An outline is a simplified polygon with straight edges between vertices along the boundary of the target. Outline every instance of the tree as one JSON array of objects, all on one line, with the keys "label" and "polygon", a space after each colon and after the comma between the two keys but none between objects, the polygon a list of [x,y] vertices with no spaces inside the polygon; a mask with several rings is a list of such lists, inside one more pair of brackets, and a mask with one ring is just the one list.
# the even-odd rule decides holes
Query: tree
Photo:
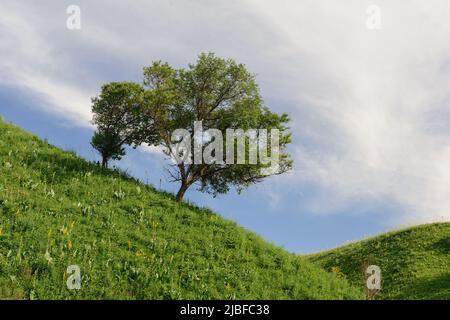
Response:
[{"label": "tree", "polygon": [[152,137],[146,137],[143,130],[148,124],[145,118],[141,112],[141,108],[144,95],[144,89],[141,85],[130,82],[113,82],[103,86],[100,95],[92,99],[93,124],[97,126],[97,130],[92,138],[91,145],[102,155],[102,166],[107,169],[109,160],[120,160],[125,154],[124,145],[131,145],[136,146],[141,144],[141,139],[152,141]]},{"label": "tree", "polygon": [[102,164],[101,162],[103,168],[108,168],[108,164],[110,159],[115,160],[120,160],[125,154],[125,150],[121,141],[122,141],[120,137],[116,135],[112,134],[112,132],[104,131],[96,131],[92,139],[91,144],[102,156]]},{"label": "tree", "polygon": [[[214,194],[227,193],[233,185],[239,191],[252,184],[261,181],[269,176],[283,173],[291,169],[292,161],[284,149],[291,141],[291,136],[286,125],[290,118],[285,114],[280,115],[273,113],[264,105],[254,76],[248,72],[244,65],[217,57],[213,53],[200,55],[196,63],[191,65],[186,69],[174,69],[166,63],[155,62],[149,67],[144,68],[144,84],[147,89],[145,93],[142,112],[151,122],[146,136],[157,135],[157,141],[144,141],[150,144],[158,144],[164,147],[166,154],[174,159],[182,157],[187,161],[171,165],[168,171],[173,181],[182,183],[176,197],[178,201],[182,200],[186,191],[194,184],[198,185],[200,191]],[[262,156],[258,153],[256,163],[252,162],[252,148],[258,142],[268,148],[267,156],[277,156],[279,160],[276,169],[270,171],[271,165],[262,161]],[[180,150],[179,145],[186,137],[174,137],[173,133],[180,129],[194,138],[186,141],[189,147],[195,146],[193,154],[185,150],[186,145]],[[218,156],[220,147],[228,147],[233,151],[227,149],[227,162],[222,161]],[[235,135],[225,140],[215,133],[236,130]],[[195,126],[198,122],[209,134],[197,136]],[[245,160],[239,159],[239,144],[244,144]],[[215,160],[208,163],[194,161],[203,158],[205,154]],[[278,132],[278,141],[274,140],[276,134],[262,134],[273,129]]]}]

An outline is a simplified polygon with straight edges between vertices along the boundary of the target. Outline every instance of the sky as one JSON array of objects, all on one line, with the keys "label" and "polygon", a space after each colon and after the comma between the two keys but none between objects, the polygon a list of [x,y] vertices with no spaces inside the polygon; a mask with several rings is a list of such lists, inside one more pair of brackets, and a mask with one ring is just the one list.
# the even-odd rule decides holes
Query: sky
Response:
[{"label": "sky", "polygon": [[[345,4],[330,0],[91,0],[49,1],[1,0],[0,5],[0,115],[55,145],[73,151],[90,160],[99,160],[89,143],[93,131],[90,99],[98,94],[102,84],[113,81],[142,81],[142,68],[157,60],[166,61],[176,67],[186,67],[202,52],[209,52],[244,63],[256,78],[266,105],[274,112],[290,114],[294,143],[288,148],[296,164],[290,173],[268,179],[239,195],[234,192],[214,198],[190,189],[187,200],[210,208],[291,252],[308,253],[323,250],[390,230],[415,224],[450,220],[450,25],[448,21],[450,2],[443,0],[416,1],[388,0],[347,0]],[[118,166],[142,180],[164,190],[175,191],[177,186],[169,183],[163,171],[165,159],[154,150],[130,150]],[[67,22],[73,15],[66,9],[73,4],[80,9],[80,29],[68,29]]]}]

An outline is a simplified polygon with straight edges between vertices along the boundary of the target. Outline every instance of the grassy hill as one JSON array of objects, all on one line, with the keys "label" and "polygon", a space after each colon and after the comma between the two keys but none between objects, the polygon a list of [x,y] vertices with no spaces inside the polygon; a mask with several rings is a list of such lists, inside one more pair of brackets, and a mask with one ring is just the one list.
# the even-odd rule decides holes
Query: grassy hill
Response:
[{"label": "grassy hill", "polygon": [[[37,299],[116,299],[340,299],[363,298],[362,290],[351,287],[346,281],[316,266],[303,257],[298,257],[264,241],[256,235],[206,209],[176,203],[171,195],[161,193],[118,172],[104,170],[68,152],[64,152],[20,129],[0,121],[0,298]],[[66,284],[68,265],[77,265],[82,269],[82,290],[68,290]]]},{"label": "grassy hill", "polygon": [[361,286],[364,281],[362,270],[362,266],[366,263],[378,265],[382,271],[382,289],[375,297],[381,299],[450,299],[450,223],[441,223],[420,226],[386,234],[335,249],[309,256],[312,261],[346,278],[356,286]]}]

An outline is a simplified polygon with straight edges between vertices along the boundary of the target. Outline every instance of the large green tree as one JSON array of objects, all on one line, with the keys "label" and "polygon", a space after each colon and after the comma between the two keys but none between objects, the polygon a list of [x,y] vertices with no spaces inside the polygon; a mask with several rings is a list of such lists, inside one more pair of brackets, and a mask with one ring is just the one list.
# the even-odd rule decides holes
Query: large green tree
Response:
[{"label": "large green tree", "polygon": [[[223,144],[224,149],[231,146],[232,153],[227,152],[227,159],[233,158],[234,164],[218,160],[208,163],[197,163],[193,161],[178,162],[170,166],[169,173],[173,181],[180,181],[180,188],[177,194],[177,200],[181,201],[186,191],[194,184],[198,185],[200,191],[215,195],[228,192],[233,185],[238,191],[269,176],[281,174],[292,168],[292,161],[285,150],[292,139],[287,126],[289,115],[272,113],[264,104],[254,77],[244,66],[230,59],[226,60],[209,53],[200,55],[196,63],[192,64],[186,69],[174,69],[168,64],[159,61],[144,69],[144,84],[146,88],[142,112],[147,119],[151,119],[146,136],[151,137],[157,136],[158,144],[163,146],[166,154],[173,158],[187,157],[198,158],[198,154],[191,154],[178,148],[180,140],[174,139],[173,133],[177,130],[182,129],[194,136],[194,124],[200,122],[203,130],[216,129],[225,134],[230,129],[241,129],[246,132],[255,128],[256,132],[245,137],[241,132],[236,137],[243,137],[245,142],[245,159],[238,164],[238,139],[223,139],[215,135],[205,135],[195,138],[191,142],[192,146],[197,145],[201,157],[205,152],[213,157],[216,156],[218,144]],[[275,169],[269,164],[262,161],[260,153],[255,164],[251,159],[252,146],[259,139],[267,147],[269,156],[277,155],[279,160]],[[262,135],[259,130],[266,130],[270,133],[272,129],[278,130],[277,149],[270,134]],[[155,140],[147,140],[147,144],[155,144]]]}]

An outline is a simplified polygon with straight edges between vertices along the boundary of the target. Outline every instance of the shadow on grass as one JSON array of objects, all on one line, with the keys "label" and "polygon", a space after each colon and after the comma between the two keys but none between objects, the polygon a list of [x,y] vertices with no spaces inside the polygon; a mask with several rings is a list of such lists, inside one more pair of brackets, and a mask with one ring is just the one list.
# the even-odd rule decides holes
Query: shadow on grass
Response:
[{"label": "shadow on grass", "polygon": [[430,250],[437,251],[444,254],[450,254],[450,236],[433,243],[430,247]]},{"label": "shadow on grass", "polygon": [[450,273],[446,273],[432,278],[418,279],[414,280],[414,283],[408,286],[405,286],[402,292],[411,294],[412,299],[442,300],[450,300]]}]

